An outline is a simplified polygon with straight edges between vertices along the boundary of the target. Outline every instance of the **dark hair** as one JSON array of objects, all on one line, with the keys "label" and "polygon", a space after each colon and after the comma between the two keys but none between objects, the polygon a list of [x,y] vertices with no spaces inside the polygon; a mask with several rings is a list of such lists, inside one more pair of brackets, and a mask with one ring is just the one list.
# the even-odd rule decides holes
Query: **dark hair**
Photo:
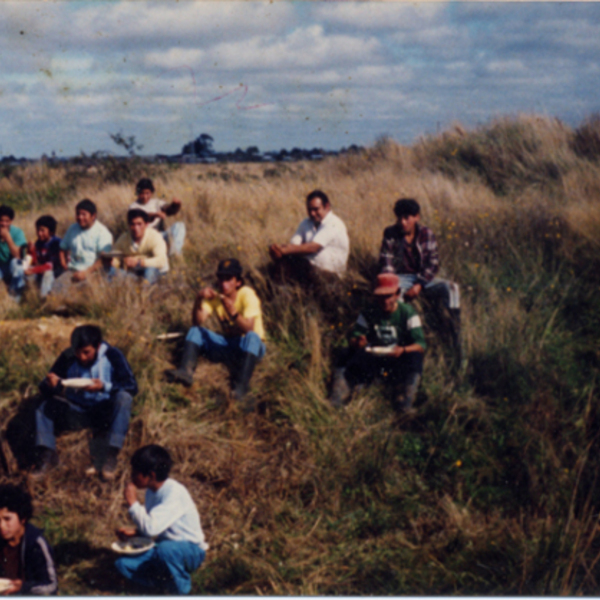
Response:
[{"label": "dark hair", "polygon": [[10,512],[16,513],[21,521],[27,521],[32,517],[33,513],[32,499],[29,493],[18,487],[12,484],[2,484],[0,487],[0,509],[5,508]]},{"label": "dark hair", "polygon": [[147,212],[142,209],[135,208],[128,211],[127,216],[127,221],[129,225],[133,220],[137,218],[142,218],[146,224],[150,221],[150,216]]},{"label": "dark hair", "polygon": [[55,234],[57,226],[57,222],[55,218],[50,215],[43,215],[36,220],[35,225],[36,229],[39,229],[41,227],[46,227],[50,232],[53,236]]},{"label": "dark hair", "polygon": [[320,190],[317,189],[308,194],[306,201],[308,203],[312,200],[316,198],[318,198],[322,201],[322,205],[325,206],[329,205],[330,203],[329,199],[325,193]]},{"label": "dark hair", "polygon": [[157,482],[166,481],[173,463],[172,459],[168,451],[164,447],[154,444],[150,444],[136,450],[132,457],[130,462],[132,471],[147,476],[154,472]]},{"label": "dark hair", "polygon": [[10,220],[14,220],[15,214],[14,210],[10,207],[6,205],[0,205],[0,217],[4,216],[8,216]]},{"label": "dark hair", "polygon": [[82,199],[76,206],[76,211],[84,210],[88,212],[92,215],[97,214],[97,208],[95,204],[91,200],[87,199]]},{"label": "dark hair", "polygon": [[413,199],[407,198],[402,198],[397,201],[394,206],[394,213],[398,219],[404,216],[417,216],[420,212],[420,207],[417,201]]},{"label": "dark hair", "polygon": [[93,325],[83,325],[75,328],[71,335],[71,346],[74,352],[90,345],[97,349],[100,345],[102,341],[102,332],[99,326]]},{"label": "dark hair", "polygon": [[141,178],[136,185],[136,192],[138,195],[141,191],[145,190],[149,190],[154,193],[155,189],[152,180],[148,178]]}]

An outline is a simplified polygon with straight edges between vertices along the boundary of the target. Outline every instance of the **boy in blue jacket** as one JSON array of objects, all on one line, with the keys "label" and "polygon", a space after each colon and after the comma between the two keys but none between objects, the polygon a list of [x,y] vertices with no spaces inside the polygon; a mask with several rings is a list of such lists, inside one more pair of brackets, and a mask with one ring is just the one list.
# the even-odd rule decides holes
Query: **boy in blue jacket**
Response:
[{"label": "boy in blue jacket", "polygon": [[42,531],[28,522],[33,513],[31,496],[21,489],[11,484],[0,485],[0,576],[10,580],[10,588],[4,590],[4,594],[39,595],[54,595],[57,591],[57,577],[51,548],[43,536]]},{"label": "boy in blue jacket", "polygon": [[[55,430],[75,430],[85,428],[92,428],[101,465],[101,474],[104,480],[113,480],[116,471],[118,451],[122,448],[129,424],[132,400],[138,389],[132,370],[122,352],[103,341],[101,329],[94,325],[85,325],[74,328],[71,337],[71,347],[61,354],[39,387],[44,400],[35,412],[37,464],[33,473],[34,477],[41,477],[59,462],[56,451]],[[90,378],[91,383],[83,388],[66,387],[61,384],[64,379]],[[85,472],[91,476],[97,472],[94,464]]]}]

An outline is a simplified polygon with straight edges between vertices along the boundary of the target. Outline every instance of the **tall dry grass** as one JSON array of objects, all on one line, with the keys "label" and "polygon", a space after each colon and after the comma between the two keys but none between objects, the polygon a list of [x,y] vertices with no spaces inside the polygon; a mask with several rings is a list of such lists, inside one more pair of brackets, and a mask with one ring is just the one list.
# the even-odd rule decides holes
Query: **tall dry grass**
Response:
[{"label": "tall dry grass", "polygon": [[[141,444],[157,441],[172,450],[176,461],[173,475],[187,485],[196,499],[211,548],[205,564],[194,578],[194,593],[296,594],[507,593],[592,593],[597,590],[599,549],[594,507],[600,498],[596,480],[599,413],[597,407],[599,310],[597,241],[600,230],[600,167],[594,150],[595,120],[574,131],[554,119],[520,115],[471,130],[459,126],[407,148],[385,139],[363,153],[308,163],[151,167],[159,197],[181,199],[188,236],[183,259],[160,287],[99,287],[86,303],[72,308],[80,321],[100,323],[109,341],[126,351],[141,386],[116,483],[82,480],[88,458],[85,432],[60,438],[61,465],[47,484],[27,483],[35,496],[37,516],[57,550],[61,588],[69,594],[133,592],[113,574],[109,547],[115,526],[128,518],[121,498],[130,454]],[[413,196],[422,204],[422,218],[439,236],[443,274],[461,284],[465,362],[458,376],[449,369],[444,341],[427,319],[428,350],[416,419],[398,420],[378,386],[360,390],[344,411],[334,411],[326,401],[331,364],[374,276],[382,229],[393,222],[392,203],[401,196]],[[194,291],[212,279],[217,260],[227,256],[239,257],[263,300],[269,348],[252,381],[259,409],[249,416],[228,402],[226,370],[201,363],[190,391],[164,382],[160,373],[177,359],[177,346],[156,341],[158,332],[187,329]],[[272,288],[265,274],[268,244],[289,238],[304,215],[304,196],[316,187],[325,190],[348,229],[352,245],[349,273],[335,314],[324,308],[323,298],[294,288]],[[29,202],[29,212],[20,210],[16,222],[31,237],[36,216],[50,211],[60,221],[59,234],[67,230],[77,201],[86,196],[98,203],[100,220],[119,234],[141,165],[134,166],[128,183],[120,183],[106,170],[75,166],[60,170],[42,164],[16,171],[0,181],[3,198]],[[0,409],[5,423],[47,370],[61,346],[27,327],[50,315],[33,293],[17,308],[0,289],[0,318],[18,328],[0,327]],[[49,188],[64,190],[63,202],[44,203]],[[10,480],[27,479],[11,466]]]}]

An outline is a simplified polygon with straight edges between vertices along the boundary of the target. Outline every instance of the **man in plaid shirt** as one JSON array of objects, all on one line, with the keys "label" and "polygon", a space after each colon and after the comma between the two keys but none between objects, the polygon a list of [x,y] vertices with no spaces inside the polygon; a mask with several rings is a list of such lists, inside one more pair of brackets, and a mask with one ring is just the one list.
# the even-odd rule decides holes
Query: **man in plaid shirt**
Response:
[{"label": "man in plaid shirt", "polygon": [[453,345],[460,364],[460,301],[459,288],[456,283],[435,277],[439,269],[439,254],[436,238],[430,229],[420,224],[420,206],[414,199],[402,198],[395,203],[394,210],[397,220],[396,224],[385,229],[380,254],[380,271],[399,275],[401,288],[404,300],[410,301],[422,294],[426,299],[435,303],[440,302],[447,308],[451,317],[451,330]]}]

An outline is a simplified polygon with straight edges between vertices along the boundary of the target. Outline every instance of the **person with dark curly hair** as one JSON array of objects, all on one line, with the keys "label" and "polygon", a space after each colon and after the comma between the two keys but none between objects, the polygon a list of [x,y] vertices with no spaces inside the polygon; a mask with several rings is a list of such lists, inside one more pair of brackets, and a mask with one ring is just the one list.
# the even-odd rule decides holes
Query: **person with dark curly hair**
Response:
[{"label": "person with dark curly hair", "polygon": [[40,595],[53,595],[57,593],[57,578],[52,549],[43,535],[42,531],[29,523],[33,510],[31,496],[20,488],[11,484],[2,484],[0,488],[0,577],[9,580],[11,586],[2,590],[3,594]]}]

